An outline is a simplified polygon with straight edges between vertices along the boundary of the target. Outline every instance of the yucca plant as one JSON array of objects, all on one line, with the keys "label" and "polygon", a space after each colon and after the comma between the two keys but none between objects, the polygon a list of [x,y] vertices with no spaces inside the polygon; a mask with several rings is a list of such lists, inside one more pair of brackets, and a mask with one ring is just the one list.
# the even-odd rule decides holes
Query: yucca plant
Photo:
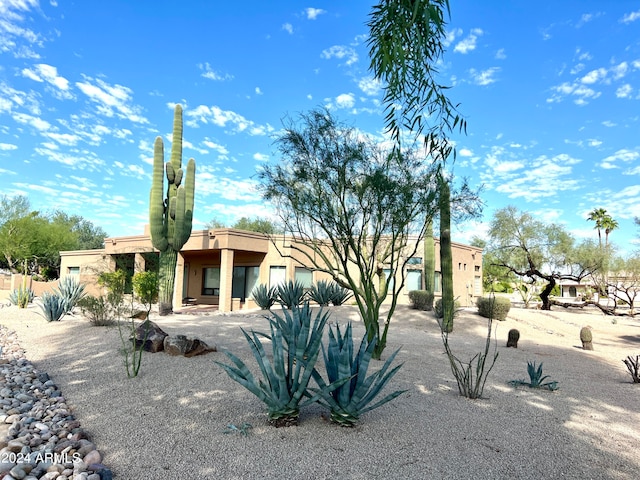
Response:
[{"label": "yucca plant", "polygon": [[268,310],[274,305],[278,298],[277,293],[277,289],[274,287],[269,287],[265,284],[259,284],[254,287],[251,293],[251,296],[259,307],[264,310]]},{"label": "yucca plant", "polygon": [[532,388],[546,388],[553,392],[558,389],[557,381],[543,382],[550,376],[546,375],[543,376],[543,372],[542,368],[543,364],[541,361],[540,365],[536,366],[536,362],[528,362],[527,369],[529,377],[529,382],[522,380],[513,380],[509,382],[512,386],[526,385]]},{"label": "yucca plant", "polygon": [[332,284],[326,280],[322,280],[311,286],[309,293],[309,298],[321,306],[327,306],[330,304],[332,297]]},{"label": "yucca plant", "polygon": [[352,296],[352,292],[348,289],[342,286],[335,282],[332,282],[330,288],[331,286],[331,302],[334,306],[338,306],[342,305]]},{"label": "yucca plant", "polygon": [[277,286],[277,297],[280,303],[290,309],[295,307],[301,305],[305,298],[306,294],[303,284],[297,281],[290,280]]},{"label": "yucca plant", "polygon": [[[316,361],[319,355],[324,328],[328,319],[328,313],[319,311],[312,323],[312,314],[308,301],[301,307],[294,306],[291,311],[284,309],[282,317],[274,313],[268,319],[270,326],[270,335],[254,331],[248,332],[241,329],[248,342],[254,357],[260,369],[262,379],[257,379],[240,358],[228,351],[224,352],[234,365],[229,365],[218,362],[214,362],[225,370],[230,377],[255,395],[267,405],[269,422],[277,427],[297,425],[300,408],[318,400],[320,393],[304,400]],[[261,337],[271,340],[271,360],[261,341]]]},{"label": "yucca plant", "polygon": [[46,292],[42,294],[40,307],[47,322],[58,321],[67,313],[67,303],[65,299],[58,294]]},{"label": "yucca plant", "polygon": [[367,373],[377,339],[367,342],[367,335],[363,337],[356,357],[353,356],[354,348],[351,323],[349,323],[343,335],[338,324],[333,332],[333,328],[329,328],[329,342],[328,349],[323,348],[323,355],[329,384],[342,384],[334,389],[330,389],[318,370],[314,368],[312,375],[320,389],[309,388],[309,392],[320,396],[317,402],[330,410],[332,421],[346,427],[354,426],[358,421],[361,415],[382,405],[394,399],[407,390],[397,390],[375,403],[372,403],[387,383],[397,372],[402,364],[388,370],[399,350],[395,351],[386,361],[380,370],[367,377]]},{"label": "yucca plant", "polygon": [[80,283],[74,278],[70,276],[66,276],[60,280],[57,291],[64,300],[65,302],[65,313],[70,313],[76,305],[85,295],[85,285]]}]

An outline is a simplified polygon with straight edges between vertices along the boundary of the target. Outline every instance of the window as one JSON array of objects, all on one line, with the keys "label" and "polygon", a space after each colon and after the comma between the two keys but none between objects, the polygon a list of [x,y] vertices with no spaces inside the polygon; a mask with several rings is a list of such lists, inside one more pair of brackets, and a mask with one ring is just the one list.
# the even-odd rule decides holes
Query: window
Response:
[{"label": "window", "polygon": [[391,273],[391,269],[384,269],[383,271],[386,279],[387,281],[387,293],[390,294],[392,293],[395,285],[394,284],[394,278],[390,278]]},{"label": "window", "polygon": [[218,296],[220,287],[220,267],[214,267],[210,268],[203,268],[203,282],[202,295],[211,295]]},{"label": "window", "polygon": [[468,270],[467,269],[467,265],[465,262],[463,266],[464,271]]},{"label": "window", "polygon": [[233,270],[232,291],[232,298],[240,298],[243,303],[247,296],[251,293],[259,278],[259,266],[235,266]]},{"label": "window", "polygon": [[458,266],[459,270],[462,270],[462,263],[459,263]]},{"label": "window", "polygon": [[481,295],[482,293],[482,280],[480,276],[475,276],[474,279],[474,294],[477,295]]},{"label": "window", "polygon": [[286,280],[286,268],[283,266],[271,266],[269,274],[269,287],[275,287],[281,284],[284,284]]},{"label": "window", "polygon": [[313,283],[313,272],[307,268],[301,267],[295,267],[295,281],[301,283],[304,288],[311,288]]},{"label": "window", "polygon": [[441,272],[435,272],[434,283],[434,292],[441,292],[442,290],[442,277]]},{"label": "window", "polygon": [[418,265],[422,264],[422,258],[420,257],[410,257],[407,262],[408,265]]},{"label": "window", "polygon": [[479,272],[480,271],[480,267],[479,265],[475,265],[474,268],[475,272]]},{"label": "window", "polygon": [[406,287],[407,291],[418,290],[422,290],[422,270],[410,269],[407,272],[406,283]]},{"label": "window", "polygon": [[80,273],[80,267],[76,266],[72,266],[74,267],[68,267],[67,273],[69,274],[67,275],[79,275]]}]

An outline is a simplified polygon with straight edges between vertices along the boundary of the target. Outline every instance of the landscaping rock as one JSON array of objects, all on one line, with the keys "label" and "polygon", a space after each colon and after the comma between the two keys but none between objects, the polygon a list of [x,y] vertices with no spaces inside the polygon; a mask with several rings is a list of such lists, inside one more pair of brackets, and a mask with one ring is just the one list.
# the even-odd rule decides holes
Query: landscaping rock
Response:
[{"label": "landscaping rock", "polygon": [[204,342],[196,338],[191,339],[183,335],[176,335],[174,336],[167,336],[164,340],[164,351],[170,355],[175,356],[181,355],[188,358],[217,350],[215,347],[211,347]]},{"label": "landscaping rock", "polygon": [[147,320],[136,327],[135,334],[136,347],[139,347],[144,344],[143,349],[148,352],[155,353],[164,350],[164,339],[169,335],[161,329],[157,324],[149,320]]}]

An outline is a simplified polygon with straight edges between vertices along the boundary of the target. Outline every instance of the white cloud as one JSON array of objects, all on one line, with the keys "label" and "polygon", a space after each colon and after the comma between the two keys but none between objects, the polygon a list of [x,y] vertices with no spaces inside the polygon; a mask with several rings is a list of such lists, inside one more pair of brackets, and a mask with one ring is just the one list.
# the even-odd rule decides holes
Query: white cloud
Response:
[{"label": "white cloud", "polygon": [[445,37],[443,41],[443,46],[446,47],[450,46],[455,40],[458,36],[462,35],[463,31],[462,29],[458,28],[446,32]]},{"label": "white cloud", "polygon": [[253,156],[253,159],[257,161],[264,162],[266,162],[269,158],[269,156],[264,154],[259,153],[255,153]]},{"label": "white cloud", "polygon": [[326,11],[322,9],[314,8],[309,7],[305,9],[305,12],[308,20],[316,20],[319,15],[326,13]]},{"label": "white cloud", "polygon": [[505,49],[503,48],[502,48],[498,50],[495,55],[495,58],[501,60],[506,59],[507,57],[505,53]]},{"label": "white cloud", "polygon": [[371,96],[377,96],[380,92],[382,88],[381,82],[377,79],[369,76],[359,79],[358,86],[364,94]]},{"label": "white cloud", "polygon": [[246,132],[252,135],[265,135],[274,129],[268,124],[263,126],[257,125],[243,116],[233,111],[223,110],[217,106],[212,106],[200,105],[194,109],[185,110],[185,115],[188,119],[186,124],[193,127],[198,127],[199,123],[208,124],[212,124],[221,127],[226,127],[231,124],[233,132]]},{"label": "white cloud", "polygon": [[613,169],[622,168],[618,165],[620,162],[625,163],[634,162],[640,159],[640,152],[627,149],[620,149],[613,154],[608,156],[603,159],[599,166],[604,169]]},{"label": "white cloud", "polygon": [[602,145],[603,142],[599,140],[595,139],[588,139],[588,146],[593,147],[597,147],[601,145]]},{"label": "white cloud", "polygon": [[216,81],[225,81],[234,79],[233,75],[225,74],[221,74],[217,72],[212,69],[209,63],[205,62],[204,64],[198,64],[198,68],[203,72],[201,76],[208,79]]},{"label": "white cloud", "polygon": [[621,98],[630,98],[632,94],[633,90],[630,84],[625,84],[621,86],[616,90],[616,97]]},{"label": "white cloud", "polygon": [[15,150],[19,147],[17,145],[5,143],[0,143],[0,151],[4,151]]},{"label": "white cloud", "polygon": [[256,87],[255,89],[255,93],[258,95],[263,95],[263,93],[259,87]]},{"label": "white cloud", "polygon": [[45,132],[51,129],[51,124],[45,120],[34,116],[22,113],[14,113],[12,116],[15,121],[19,123],[31,125],[33,127],[38,131]]},{"label": "white cloud", "polygon": [[337,107],[343,109],[348,108],[352,108],[355,104],[355,98],[352,93],[343,94],[339,95],[335,98],[335,103]]},{"label": "white cloud", "polygon": [[600,69],[593,70],[589,72],[584,76],[582,77],[581,82],[585,84],[592,84],[605,79],[607,74],[607,70],[603,68],[598,68]]},{"label": "white cloud", "polygon": [[458,152],[459,155],[463,157],[469,157],[473,156],[473,152],[470,149],[466,148],[461,148]]},{"label": "white cloud", "polygon": [[282,29],[288,32],[289,34],[293,34],[293,28],[292,24],[288,23],[286,23],[282,25]]},{"label": "white cloud", "polygon": [[24,68],[21,73],[28,78],[38,82],[46,82],[54,88],[50,90],[53,94],[55,96],[60,99],[71,99],[73,96],[70,91],[69,82],[65,77],[58,75],[57,68],[53,66],[45,64],[36,64],[33,69]]},{"label": "white cloud", "polygon": [[556,93],[547,99],[548,103],[560,102],[567,96],[571,96],[578,97],[573,101],[580,106],[588,104],[588,100],[597,99],[602,93],[580,84],[565,82],[557,86],[551,88]]},{"label": "white cloud", "polygon": [[639,10],[624,15],[620,21],[622,23],[630,23],[640,19],[640,10]]},{"label": "white cloud", "polygon": [[15,58],[39,58],[39,55],[31,48],[35,46],[40,47],[43,45],[43,38],[41,34],[21,25],[30,19],[29,13],[33,10],[39,11],[39,0],[2,0],[0,3],[0,52],[10,52]]},{"label": "white cloud", "polygon": [[469,35],[457,44],[454,48],[454,52],[465,54],[469,53],[471,51],[475,50],[478,37],[484,33],[481,29],[475,28],[477,29],[472,29]]},{"label": "white cloud", "polygon": [[483,71],[476,71],[474,68],[469,71],[473,84],[484,86],[497,82],[495,75],[502,70],[498,67],[492,67]]},{"label": "white cloud", "polygon": [[352,65],[358,61],[358,56],[356,52],[353,48],[344,46],[335,45],[327,49],[323,50],[321,54],[321,58],[326,59],[336,58],[341,59],[346,59],[346,65]]},{"label": "white cloud", "polygon": [[127,87],[118,84],[110,85],[100,79],[94,79],[90,77],[84,76],[85,82],[76,82],[76,86],[92,101],[97,104],[98,113],[110,117],[116,116],[120,118],[127,119],[135,123],[147,124],[148,120],[141,115],[142,109],[138,106],[131,104],[132,100],[132,90]]},{"label": "white cloud", "polygon": [[207,139],[203,141],[203,143],[206,147],[217,152],[222,155],[228,155],[229,152],[227,148],[223,146],[208,139]]}]

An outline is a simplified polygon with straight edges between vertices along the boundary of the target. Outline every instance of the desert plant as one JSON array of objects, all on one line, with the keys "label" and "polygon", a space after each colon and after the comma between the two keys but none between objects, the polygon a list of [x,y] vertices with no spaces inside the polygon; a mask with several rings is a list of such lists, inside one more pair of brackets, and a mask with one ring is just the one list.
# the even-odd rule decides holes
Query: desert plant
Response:
[{"label": "desert plant", "polygon": [[[328,319],[328,312],[319,311],[312,323],[312,314],[308,301],[301,307],[295,306],[290,310],[283,309],[283,317],[274,313],[269,317],[270,335],[254,331],[248,332],[241,328],[262,374],[262,379],[256,379],[242,360],[228,350],[224,352],[234,365],[215,362],[226,371],[229,376],[252,393],[267,405],[269,422],[277,427],[297,425],[300,407],[317,401],[321,392],[303,401],[311,378],[315,363],[319,355],[324,328]],[[267,353],[259,337],[268,338],[271,343],[271,357]]]},{"label": "desert plant", "polygon": [[146,311],[146,318],[148,318],[151,310],[152,304],[158,301],[158,274],[153,271],[146,271],[144,272],[139,272],[135,273],[132,279],[133,291],[138,300],[145,305]]},{"label": "desert plant", "polygon": [[[343,426],[351,427],[357,423],[361,415],[382,405],[392,400],[407,390],[397,390],[375,403],[371,404],[387,383],[396,373],[403,364],[398,365],[388,370],[399,350],[395,351],[378,371],[367,377],[368,368],[375,347],[376,337],[368,344],[366,334],[362,340],[355,359],[351,323],[348,323],[343,336],[337,324],[334,333],[333,328],[329,328],[329,342],[328,349],[323,348],[323,356],[328,379],[328,384],[324,380],[318,370],[314,368],[312,375],[320,389],[310,388],[308,395],[315,393],[321,394],[318,403],[329,409],[331,413],[331,420]],[[329,389],[327,385],[341,383],[347,381],[333,390]]]},{"label": "desert plant", "polygon": [[20,286],[12,291],[9,295],[9,299],[10,303],[19,307],[20,308],[27,308],[28,304],[33,302],[35,296],[35,292],[30,288]]},{"label": "desert plant", "polygon": [[509,299],[505,297],[498,297],[493,295],[489,297],[481,297],[477,299],[476,304],[480,315],[486,318],[490,318],[501,321],[505,320],[510,309],[511,303]]},{"label": "desert plant", "polygon": [[58,294],[65,300],[65,313],[70,313],[76,305],[85,295],[85,285],[80,283],[74,278],[70,276],[66,276],[60,280],[57,290]]},{"label": "desert plant", "polygon": [[426,290],[414,290],[409,292],[408,296],[412,304],[412,308],[420,310],[429,311],[433,310],[434,293]]},{"label": "desert plant", "polygon": [[237,427],[235,424],[228,424],[223,432],[221,432],[225,434],[238,433],[243,436],[247,436],[253,427],[248,423],[246,422]]},{"label": "desert plant", "polygon": [[327,306],[331,303],[332,295],[332,284],[325,280],[321,280],[312,286],[309,292],[309,298],[321,306]]},{"label": "desert plant", "polygon": [[66,299],[56,293],[44,292],[40,298],[41,302],[40,307],[44,317],[48,322],[59,321],[68,312]]},{"label": "desert plant", "polygon": [[507,348],[511,347],[516,348],[517,348],[517,344],[520,337],[520,332],[516,329],[510,329],[508,333]]},{"label": "desert plant", "polygon": [[[435,301],[433,312],[434,311],[438,319],[442,319],[444,314],[443,309],[443,303],[441,298],[440,298]],[[459,309],[460,311],[460,304],[456,299],[454,302],[454,317],[458,311]]]},{"label": "desert plant", "polygon": [[259,284],[254,287],[251,293],[252,297],[258,306],[263,310],[268,310],[274,305],[277,300],[277,289],[274,287],[269,287],[265,284]]},{"label": "desert plant", "polygon": [[580,338],[584,350],[593,350],[592,338],[592,334],[591,327],[587,326],[581,328],[580,333]]},{"label": "desert plant", "polygon": [[[173,125],[173,135],[170,161],[164,164],[164,147],[162,137],[156,137],[154,144],[153,170],[149,213],[150,233],[153,246],[160,252],[159,259],[159,314],[163,316],[173,312],[172,300],[174,291],[177,255],[191,235],[194,204],[195,174],[195,162],[193,158],[188,161],[185,176],[182,166],[182,144],[183,122],[182,108],[179,104],[175,106]],[[165,187],[165,170],[166,172],[167,186]]]},{"label": "desert plant", "polygon": [[114,324],[115,322],[113,310],[106,297],[102,296],[97,297],[89,295],[84,297],[78,302],[82,315],[88,318],[90,322],[93,326],[109,326]]},{"label": "desert plant", "polygon": [[550,376],[546,375],[543,376],[543,372],[542,368],[543,364],[542,361],[538,367],[535,362],[528,362],[527,369],[529,377],[529,382],[522,380],[513,380],[508,383],[514,386],[526,385],[532,388],[545,388],[551,391],[554,391],[558,389],[557,381],[543,382]]},{"label": "desert plant", "polygon": [[303,284],[297,281],[290,280],[277,286],[277,298],[280,303],[290,309],[301,305],[305,298],[306,294]]},{"label": "desert plant", "polygon": [[622,360],[626,366],[629,372],[632,377],[633,383],[640,383],[640,355],[636,355],[635,358],[629,355],[626,359]]},{"label": "desert plant", "polygon": [[484,350],[473,357],[467,362],[463,362],[453,354],[448,341],[449,333],[441,325],[441,332],[443,343],[452,371],[457,382],[460,395],[473,399],[481,398],[489,374],[495,364],[498,357],[497,344],[497,339],[494,343],[494,350],[492,358],[489,356],[491,343],[492,319],[488,318],[488,331]]},{"label": "desert plant", "polygon": [[344,304],[352,295],[352,293],[349,289],[342,286],[335,282],[330,283],[331,293],[331,304],[335,306],[339,306]]}]

